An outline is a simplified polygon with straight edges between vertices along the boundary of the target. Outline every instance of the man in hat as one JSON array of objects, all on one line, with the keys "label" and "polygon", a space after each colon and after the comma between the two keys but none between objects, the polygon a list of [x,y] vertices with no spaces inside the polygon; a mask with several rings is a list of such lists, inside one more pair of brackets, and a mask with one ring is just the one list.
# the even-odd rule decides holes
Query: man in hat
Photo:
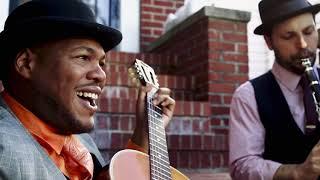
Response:
[{"label": "man in hat", "polygon": [[[93,129],[94,123],[93,115],[97,110],[97,100],[105,84],[106,78],[106,52],[116,46],[122,39],[121,33],[115,29],[96,23],[93,13],[85,4],[77,0],[34,0],[17,7],[7,18],[4,29],[0,34],[1,68],[0,75],[5,90],[0,95],[0,179],[25,179],[29,180],[40,179],[91,179],[97,177],[106,164],[93,141],[87,133]],[[139,89],[139,95],[137,103],[137,125],[131,140],[131,146],[145,150],[147,149],[147,136],[145,124],[145,96],[151,87],[144,87]],[[160,88],[154,100],[154,105],[161,105],[163,112],[163,118],[166,123],[171,119],[176,102],[169,96],[170,90],[166,88]]]},{"label": "man in hat", "polygon": [[[306,78],[304,72],[305,68],[302,64],[301,59],[308,58],[314,66],[316,55],[318,36],[315,24],[315,15],[320,9],[320,5],[312,5],[308,2],[304,0],[262,0],[259,4],[259,10],[262,24],[255,29],[255,34],[264,36],[265,41],[271,51],[273,49],[275,56],[275,61],[271,70],[257,78],[246,82],[239,87],[235,92],[232,99],[230,111],[230,137],[229,135],[231,176],[235,179],[255,180],[260,179],[316,179],[320,174],[320,130],[313,102],[308,101],[304,98],[311,97],[310,87],[304,88],[303,84]],[[313,117],[309,118],[311,114]]]}]

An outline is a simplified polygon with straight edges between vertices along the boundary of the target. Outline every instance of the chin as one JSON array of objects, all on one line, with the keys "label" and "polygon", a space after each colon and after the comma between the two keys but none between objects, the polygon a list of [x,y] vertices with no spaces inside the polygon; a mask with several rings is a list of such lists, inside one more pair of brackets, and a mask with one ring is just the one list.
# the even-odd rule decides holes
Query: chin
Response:
[{"label": "chin", "polygon": [[87,119],[83,121],[79,121],[81,122],[77,121],[79,122],[74,124],[76,124],[76,127],[72,128],[74,129],[74,132],[72,133],[76,134],[83,133],[87,133],[91,132],[94,128],[94,120],[95,119],[91,118],[89,120]]}]

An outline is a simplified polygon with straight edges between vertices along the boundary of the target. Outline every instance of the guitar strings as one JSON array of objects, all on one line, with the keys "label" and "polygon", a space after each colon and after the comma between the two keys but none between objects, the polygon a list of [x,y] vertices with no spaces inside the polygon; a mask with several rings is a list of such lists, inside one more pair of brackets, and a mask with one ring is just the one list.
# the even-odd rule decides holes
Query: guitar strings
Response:
[{"label": "guitar strings", "polygon": [[167,179],[171,180],[171,173],[169,160],[166,141],[165,132],[165,130],[163,126],[162,115],[162,109],[157,106],[152,105],[153,95],[148,93],[147,97],[148,107],[149,129],[150,133],[148,134],[152,137],[149,137],[150,145],[149,143],[150,149],[150,157],[151,175],[151,179],[162,179],[167,180]]}]

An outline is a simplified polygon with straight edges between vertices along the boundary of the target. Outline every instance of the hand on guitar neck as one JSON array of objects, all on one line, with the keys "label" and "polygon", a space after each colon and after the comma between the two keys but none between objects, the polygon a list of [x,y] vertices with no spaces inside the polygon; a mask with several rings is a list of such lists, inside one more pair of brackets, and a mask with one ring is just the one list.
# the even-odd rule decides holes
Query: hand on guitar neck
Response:
[{"label": "hand on guitar neck", "polygon": [[[136,127],[133,134],[131,139],[134,143],[138,145],[144,149],[147,154],[148,150],[148,119],[146,109],[146,96],[148,92],[152,91],[154,87],[152,85],[149,85],[145,86],[141,86],[139,89],[139,93],[136,106]],[[163,126],[166,127],[169,123],[169,122],[172,118],[175,106],[175,101],[170,96],[171,91],[167,88],[159,88],[154,96],[153,105],[161,107],[163,112],[162,117],[163,122]]]},{"label": "hand on guitar neck", "polygon": [[170,96],[171,91],[167,88],[160,88],[155,74],[152,68],[140,60],[136,60],[134,65],[129,74],[134,75],[135,83],[144,85],[139,87],[139,92],[136,107],[136,126],[131,141],[137,145],[143,148],[143,153],[135,150],[123,150],[115,154],[111,160],[110,165],[110,180],[116,180],[134,179],[141,180],[158,180],[179,179],[183,180],[188,178],[174,168],[170,166],[169,155],[166,141],[165,128],[172,118],[175,106],[175,101]]}]

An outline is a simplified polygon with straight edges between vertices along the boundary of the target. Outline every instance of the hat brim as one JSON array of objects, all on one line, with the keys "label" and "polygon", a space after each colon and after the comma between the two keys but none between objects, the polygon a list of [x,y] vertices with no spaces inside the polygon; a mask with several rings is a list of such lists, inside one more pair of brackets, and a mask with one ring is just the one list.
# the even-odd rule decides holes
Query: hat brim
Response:
[{"label": "hat brim", "polygon": [[53,39],[73,37],[83,37],[92,38],[99,42],[103,48],[106,52],[113,48],[121,42],[122,38],[121,32],[115,29],[101,24],[84,21],[77,19],[70,19],[55,17],[38,17],[20,23],[8,28],[0,33],[0,44],[4,45],[8,44],[13,44],[18,43],[17,46],[22,46],[31,45],[35,43],[44,42],[48,40]]},{"label": "hat brim", "polygon": [[274,24],[281,22],[281,21],[297,15],[309,12],[310,13],[314,14],[313,15],[317,14],[320,10],[320,4],[315,4],[317,5],[310,6],[302,9],[298,11],[293,12],[283,15],[282,16],[272,20],[268,23],[266,23],[262,24],[255,28],[254,33],[254,34],[259,35],[264,35],[271,29]]}]

